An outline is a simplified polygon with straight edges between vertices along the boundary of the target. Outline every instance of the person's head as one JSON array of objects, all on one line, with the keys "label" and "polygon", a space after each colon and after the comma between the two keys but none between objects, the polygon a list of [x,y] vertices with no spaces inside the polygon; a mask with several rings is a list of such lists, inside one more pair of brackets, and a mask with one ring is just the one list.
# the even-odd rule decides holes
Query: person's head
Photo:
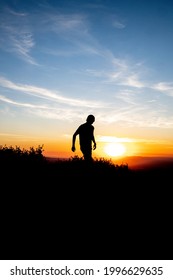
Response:
[{"label": "person's head", "polygon": [[87,123],[91,124],[95,121],[95,117],[92,115],[88,115],[87,120],[86,118]]}]

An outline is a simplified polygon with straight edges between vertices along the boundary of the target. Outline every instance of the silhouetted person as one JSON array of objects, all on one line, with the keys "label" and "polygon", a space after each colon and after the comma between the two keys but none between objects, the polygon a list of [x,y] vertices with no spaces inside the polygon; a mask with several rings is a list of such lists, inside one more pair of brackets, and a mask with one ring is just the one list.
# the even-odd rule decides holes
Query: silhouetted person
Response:
[{"label": "silhouetted person", "polygon": [[83,154],[84,159],[87,161],[92,161],[92,143],[94,144],[93,146],[93,150],[97,149],[96,148],[96,143],[94,135],[94,126],[92,125],[95,120],[95,117],[92,115],[88,115],[87,120],[86,118],[86,123],[80,125],[73,135],[72,140],[72,150],[74,153],[76,149],[75,146],[76,136],[79,135],[79,139],[80,149]]}]

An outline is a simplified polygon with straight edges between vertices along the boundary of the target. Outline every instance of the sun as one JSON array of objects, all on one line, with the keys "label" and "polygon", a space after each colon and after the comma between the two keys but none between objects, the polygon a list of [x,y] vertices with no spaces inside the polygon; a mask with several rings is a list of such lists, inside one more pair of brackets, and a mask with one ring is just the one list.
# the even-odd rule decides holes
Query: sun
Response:
[{"label": "sun", "polygon": [[124,145],[120,143],[107,143],[105,146],[104,150],[106,154],[113,157],[116,156],[120,156],[124,154],[125,154],[126,150],[126,149]]}]

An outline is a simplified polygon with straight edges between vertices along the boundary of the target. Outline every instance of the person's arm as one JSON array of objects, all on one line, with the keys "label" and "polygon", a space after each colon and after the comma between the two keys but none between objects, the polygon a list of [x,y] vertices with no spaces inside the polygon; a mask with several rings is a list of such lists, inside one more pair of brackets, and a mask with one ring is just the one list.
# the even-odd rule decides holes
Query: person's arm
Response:
[{"label": "person's arm", "polygon": [[94,129],[93,132],[92,140],[94,144],[93,146],[93,150],[97,149],[96,148],[96,143],[94,135]]},{"label": "person's arm", "polygon": [[96,149],[96,145],[95,138],[93,138],[93,144],[94,142],[93,149],[94,151]]},{"label": "person's arm", "polygon": [[75,147],[75,144],[77,133],[78,135],[77,131],[73,134],[72,141],[72,147],[71,149],[74,153],[76,149]]}]

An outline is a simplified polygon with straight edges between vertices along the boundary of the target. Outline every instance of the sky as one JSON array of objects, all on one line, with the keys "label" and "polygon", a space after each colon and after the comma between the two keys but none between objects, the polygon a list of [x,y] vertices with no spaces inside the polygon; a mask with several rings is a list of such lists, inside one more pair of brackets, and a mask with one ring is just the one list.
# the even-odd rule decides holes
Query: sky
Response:
[{"label": "sky", "polygon": [[26,149],[43,145],[44,155],[55,157],[66,157],[81,156],[78,140],[76,138],[76,153],[71,152],[72,136],[78,126],[86,121],[87,116],[92,113],[95,117],[94,130],[97,147],[93,152],[93,157],[112,158],[117,157],[123,154],[127,156],[173,156],[173,69],[172,65],[173,53],[173,2],[166,0],[49,0],[27,1],[15,0],[1,0],[0,5],[0,146],[17,146]]}]

